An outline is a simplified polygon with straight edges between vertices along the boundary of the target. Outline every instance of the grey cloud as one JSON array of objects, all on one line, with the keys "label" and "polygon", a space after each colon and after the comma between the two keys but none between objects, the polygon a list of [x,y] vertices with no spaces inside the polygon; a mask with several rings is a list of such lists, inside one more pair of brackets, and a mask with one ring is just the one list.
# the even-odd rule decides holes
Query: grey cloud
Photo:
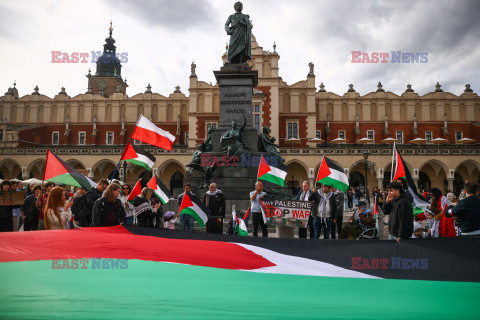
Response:
[{"label": "grey cloud", "polygon": [[133,15],[137,16],[139,21],[156,26],[161,26],[168,29],[184,31],[192,27],[205,26],[211,24],[214,18],[212,5],[204,1],[186,0],[177,0],[173,1],[169,0],[145,1],[123,0],[109,0],[110,3],[122,11],[129,12]]}]

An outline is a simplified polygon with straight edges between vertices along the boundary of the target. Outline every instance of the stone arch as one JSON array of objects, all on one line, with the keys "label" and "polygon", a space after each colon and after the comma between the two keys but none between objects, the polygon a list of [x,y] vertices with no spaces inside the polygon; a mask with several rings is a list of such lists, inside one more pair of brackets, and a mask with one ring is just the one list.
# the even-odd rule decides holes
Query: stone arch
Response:
[{"label": "stone arch", "polygon": [[271,76],[271,65],[269,60],[264,60],[263,63],[262,73],[264,78],[270,78]]},{"label": "stone arch", "polygon": [[45,165],[45,160],[44,158],[40,158],[31,162],[27,167],[27,174],[30,178],[33,175],[34,178],[41,179],[43,178],[43,174]]},{"label": "stone arch", "polygon": [[[92,166],[91,173],[92,176],[95,181],[99,181],[101,179],[109,179],[111,174],[115,171],[116,165],[117,164],[108,159],[103,159],[97,162]],[[119,173],[118,170],[114,177],[118,178]]]},{"label": "stone arch", "polygon": [[309,172],[308,168],[302,161],[296,160],[291,160],[286,163],[289,169],[288,173],[286,177],[285,185],[292,191],[292,194],[296,194],[299,191],[298,188],[301,188],[302,182],[306,180],[308,182],[308,172]]},{"label": "stone arch", "polygon": [[[163,184],[173,192],[176,188],[183,188],[183,180],[186,174],[186,169],[184,165],[176,160],[172,159],[162,163],[159,168],[159,176]],[[218,187],[221,188],[221,186]]]},{"label": "stone arch", "polygon": [[378,119],[378,109],[377,104],[373,102],[370,107],[370,117],[371,121],[377,121]]},{"label": "stone arch", "polygon": [[357,102],[355,109],[356,115],[358,115],[358,117],[359,121],[363,121],[363,105],[359,102]]},{"label": "stone arch", "polygon": [[452,120],[452,117],[451,108],[450,104],[446,103],[444,109],[444,113],[446,114],[447,120]]},{"label": "stone arch", "polygon": [[291,112],[290,99],[290,95],[288,93],[284,93],[282,98],[283,112],[284,113],[289,113]]},{"label": "stone arch", "polygon": [[431,183],[431,187],[436,187],[442,190],[445,188],[446,179],[449,171],[446,165],[442,162],[438,160],[434,159],[430,159],[422,164],[419,168],[419,176],[421,172],[422,172],[428,176]]},{"label": "stone arch", "polygon": [[306,113],[307,111],[307,97],[305,93],[301,93],[299,99],[299,109],[300,113]]},{"label": "stone arch", "polygon": [[112,115],[113,111],[112,110],[112,106],[111,104],[107,104],[106,108],[105,109],[105,121],[108,122],[112,122]]},{"label": "stone arch", "polygon": [[175,120],[173,118],[173,106],[172,104],[168,104],[167,106],[166,113],[166,121],[171,121]]},{"label": "stone arch", "polygon": [[76,159],[70,159],[65,162],[69,164],[73,167],[73,168],[77,170],[79,169],[86,170],[86,166],[80,161]]},{"label": "stone arch", "polygon": [[4,177],[1,179],[5,179],[8,180],[20,177],[21,180],[21,176],[22,172],[21,167],[18,162],[10,158],[9,158],[2,160],[0,163],[0,175]]},{"label": "stone arch", "polygon": [[139,118],[142,113],[144,116],[144,108],[143,104],[139,104],[137,108],[137,119]]},{"label": "stone arch", "polygon": [[186,104],[182,104],[181,107],[181,121],[183,122],[187,122],[188,120],[188,106]]},{"label": "stone arch", "polygon": [[77,118],[77,122],[81,122],[79,123],[85,122],[85,106],[82,104],[80,104],[78,108]]},{"label": "stone arch", "polygon": [[220,105],[219,98],[219,94],[215,93],[213,96],[213,113],[219,113],[219,103]]},{"label": "stone arch", "polygon": [[407,109],[405,104],[403,102],[400,106],[400,120],[403,121],[407,120]]},{"label": "stone arch", "polygon": [[346,103],[342,103],[341,108],[341,120],[344,121],[348,121],[349,119],[348,107]]},{"label": "stone arch", "polygon": [[466,116],[466,107],[464,103],[460,103],[459,108],[459,120],[462,121],[466,121],[467,117]]},{"label": "stone arch", "polygon": [[[458,173],[462,179],[461,188],[463,188],[465,182],[468,181],[477,182],[480,178],[480,163],[471,159],[469,159],[461,162],[456,166],[455,171],[455,179]],[[454,189],[457,194],[460,186],[460,182],[455,183],[456,178],[454,181]]]},{"label": "stone arch", "polygon": [[436,121],[436,108],[434,103],[431,103],[429,107],[429,115],[430,121]]},{"label": "stone arch", "polygon": [[152,107],[152,121],[154,122],[158,122],[159,120],[158,114],[159,112],[159,108],[157,104],[154,104]]},{"label": "stone arch", "polygon": [[[314,180],[317,177],[318,171],[321,163],[321,159],[320,159],[318,164],[315,166],[314,171]],[[346,168],[337,161],[329,157],[329,161],[330,160],[336,164],[338,166],[342,168]],[[348,173],[347,171],[347,175],[348,177]]]},{"label": "stone arch", "polygon": [[418,121],[422,121],[423,120],[422,113],[422,109],[420,103],[416,103],[414,108],[416,117]]},{"label": "stone arch", "polygon": [[197,97],[197,112],[200,113],[204,113],[205,111],[205,98],[203,94],[199,94]]}]

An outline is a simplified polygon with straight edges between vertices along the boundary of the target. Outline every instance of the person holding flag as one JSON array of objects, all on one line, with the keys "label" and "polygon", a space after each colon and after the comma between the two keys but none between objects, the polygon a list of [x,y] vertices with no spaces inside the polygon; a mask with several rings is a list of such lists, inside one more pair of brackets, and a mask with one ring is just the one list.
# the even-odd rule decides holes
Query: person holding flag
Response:
[{"label": "person holding flag", "polygon": [[[194,219],[192,215],[180,214],[180,230],[185,231],[193,231],[194,221]],[[185,195],[191,196],[195,196],[195,194],[191,192],[191,185],[189,184],[185,184],[184,187],[184,192],[179,195],[177,199],[177,202],[179,206],[179,212],[180,212],[182,208],[181,207]]]},{"label": "person holding flag", "polygon": [[255,190],[250,193],[250,199],[251,203],[250,210],[253,214],[253,236],[258,238],[258,229],[260,225],[262,232],[262,237],[268,237],[268,232],[266,224],[266,218],[262,209],[260,202],[267,194],[263,190],[263,186],[262,182],[258,181],[255,184]]},{"label": "person holding flag", "polygon": [[316,188],[314,188],[313,193],[310,198],[310,202],[313,203],[311,210],[311,216],[313,217],[314,231],[314,238],[319,239],[323,228],[324,235],[324,239],[330,239],[330,232],[333,222],[336,222],[337,214],[337,209],[336,200],[335,196],[332,191],[332,187],[325,184],[320,188],[320,183],[317,182]]}]

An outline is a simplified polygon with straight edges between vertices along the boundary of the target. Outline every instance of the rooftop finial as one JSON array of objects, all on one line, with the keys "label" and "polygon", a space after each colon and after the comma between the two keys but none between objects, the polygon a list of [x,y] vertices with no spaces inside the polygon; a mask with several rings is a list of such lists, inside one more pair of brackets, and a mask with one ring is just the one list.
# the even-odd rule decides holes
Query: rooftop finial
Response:
[{"label": "rooftop finial", "polygon": [[320,87],[319,93],[320,92],[326,92],[325,88],[324,90],[325,87],[322,81],[319,87]]},{"label": "rooftop finial", "polygon": [[383,86],[379,80],[379,82],[377,86],[377,92],[384,92]]},{"label": "rooftop finial", "polygon": [[274,49],[273,53],[276,53],[276,43],[274,40],[273,49]]},{"label": "rooftop finial", "polygon": [[109,29],[109,33],[110,37],[112,36],[113,28],[112,24],[113,22],[111,18],[111,20]]}]

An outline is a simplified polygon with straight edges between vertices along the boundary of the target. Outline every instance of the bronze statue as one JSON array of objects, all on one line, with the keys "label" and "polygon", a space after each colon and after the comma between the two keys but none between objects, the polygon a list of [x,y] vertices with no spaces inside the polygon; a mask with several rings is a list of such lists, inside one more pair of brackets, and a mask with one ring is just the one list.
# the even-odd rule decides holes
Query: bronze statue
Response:
[{"label": "bronze statue", "polygon": [[242,2],[236,2],[234,6],[236,13],[229,16],[225,24],[226,34],[231,36],[228,48],[228,52],[227,59],[229,63],[236,64],[242,64],[251,59],[251,23],[248,15],[242,14],[243,6]]},{"label": "bronze statue", "polygon": [[237,130],[237,123],[234,119],[232,122],[232,129],[225,132],[222,136],[220,140],[220,144],[225,151],[226,151],[228,156],[240,156],[245,150],[249,150],[248,144],[246,143],[245,139],[242,134],[242,133],[246,126],[246,118],[244,115],[244,123],[240,130]]},{"label": "bronze statue", "polygon": [[271,130],[267,127],[263,127],[262,132],[258,137],[258,146],[259,152],[266,152],[270,155],[273,156],[277,156],[278,160],[279,163],[283,164],[285,161],[280,154],[277,149],[279,146],[275,144],[276,139],[273,137],[269,137],[270,131]]}]

